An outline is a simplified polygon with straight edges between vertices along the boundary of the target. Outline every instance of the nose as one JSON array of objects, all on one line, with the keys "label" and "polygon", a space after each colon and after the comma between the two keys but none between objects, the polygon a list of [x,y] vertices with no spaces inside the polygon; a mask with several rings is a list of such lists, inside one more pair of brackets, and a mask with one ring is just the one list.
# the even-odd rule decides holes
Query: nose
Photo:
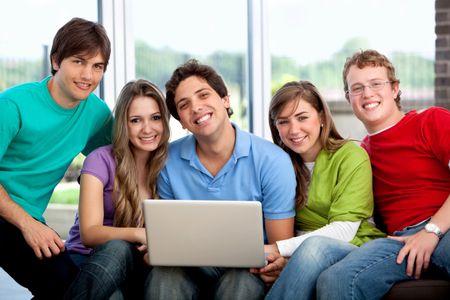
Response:
[{"label": "nose", "polygon": [[364,97],[369,97],[373,95],[374,94],[372,88],[371,89],[368,85],[364,85],[363,88],[363,93]]},{"label": "nose", "polygon": [[92,72],[93,72],[91,68],[88,66],[84,66],[82,69],[81,77],[83,80],[87,80],[88,81],[92,79]]},{"label": "nose", "polygon": [[203,106],[201,102],[201,101],[195,99],[193,100],[192,101],[192,110],[195,112],[201,112],[203,110]]},{"label": "nose", "polygon": [[142,126],[142,131],[145,133],[147,133],[151,132],[151,122],[147,120],[145,120],[142,124],[143,128]]},{"label": "nose", "polygon": [[287,124],[288,128],[288,134],[291,136],[295,136],[300,130],[300,125],[298,124],[294,124],[294,122],[290,122]]}]

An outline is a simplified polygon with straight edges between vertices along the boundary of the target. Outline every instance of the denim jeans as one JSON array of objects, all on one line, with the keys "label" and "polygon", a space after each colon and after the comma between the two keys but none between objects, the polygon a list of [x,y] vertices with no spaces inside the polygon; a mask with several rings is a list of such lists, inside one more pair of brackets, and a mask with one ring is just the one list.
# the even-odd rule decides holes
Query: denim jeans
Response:
[{"label": "denim jeans", "polygon": [[36,299],[62,299],[65,291],[77,274],[78,269],[70,258],[67,252],[63,252],[58,255],[48,258],[38,259],[34,252],[26,242],[21,232],[18,228],[1,218],[0,219],[0,266],[17,282],[21,285],[29,289]]},{"label": "denim jeans", "polygon": [[112,240],[95,248],[93,252],[81,266],[80,271],[73,283],[66,294],[66,299],[121,299],[128,298],[132,299],[141,298],[143,293],[144,280],[150,269],[144,262],[142,255],[133,244],[122,240]]},{"label": "denim jeans", "polygon": [[358,247],[346,242],[327,237],[318,236],[314,236],[305,240],[294,252],[289,261],[272,287],[267,294],[266,299],[271,299],[275,300],[282,299],[314,299],[316,291],[316,281],[320,274],[329,267],[342,259],[349,253]]},{"label": "denim jeans", "polygon": [[265,285],[261,279],[248,271],[248,269],[232,269],[208,267],[185,268],[177,267],[154,267],[146,280],[145,299],[175,299],[179,300],[184,299],[230,299],[241,300],[263,299],[265,292]]},{"label": "denim jeans", "polygon": [[[317,283],[317,299],[379,299],[389,291],[396,282],[408,280],[414,280],[414,278],[406,275],[406,258],[401,265],[396,263],[397,255],[405,243],[386,238],[380,238],[369,242],[352,252],[342,260],[323,272],[320,276]],[[431,257],[431,263],[438,268],[450,275],[450,234],[447,232],[436,247]],[[423,229],[426,223],[408,227],[401,231],[393,233],[397,236],[405,236],[413,234]]]}]

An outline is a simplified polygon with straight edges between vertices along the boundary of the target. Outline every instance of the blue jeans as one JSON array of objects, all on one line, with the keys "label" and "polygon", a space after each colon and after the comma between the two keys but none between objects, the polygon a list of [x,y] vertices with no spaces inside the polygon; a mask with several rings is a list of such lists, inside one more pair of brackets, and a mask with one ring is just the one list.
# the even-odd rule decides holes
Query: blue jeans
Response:
[{"label": "blue jeans", "polygon": [[345,257],[349,253],[357,247],[349,243],[326,237],[314,236],[305,240],[296,250],[290,258],[288,263],[281,273],[279,277],[267,294],[266,299],[271,299],[275,300],[282,299],[314,299],[316,292],[316,283],[317,279],[322,272]]},{"label": "blue jeans", "polygon": [[144,280],[150,269],[143,261],[143,257],[134,244],[121,240],[112,240],[95,248],[93,252],[81,266],[80,271],[73,283],[66,294],[65,299],[123,299],[126,297],[132,299],[141,298],[143,293]]},{"label": "blue jeans", "polygon": [[29,289],[36,299],[62,299],[65,292],[68,287],[77,274],[78,269],[69,256],[67,252],[63,252],[58,255],[48,258],[38,259],[31,248],[25,241],[21,232],[18,228],[1,218],[0,219],[0,266],[17,282],[21,285]]},{"label": "blue jeans", "polygon": [[263,299],[265,292],[265,285],[261,279],[248,271],[248,269],[232,269],[208,267],[185,268],[177,267],[154,267],[151,272],[146,281],[145,299],[175,299],[179,300],[184,299],[233,299],[240,300]]},{"label": "blue jeans", "polygon": [[[385,295],[396,282],[411,280],[415,278],[406,275],[406,258],[401,265],[396,263],[397,255],[405,243],[386,238],[381,238],[369,242],[357,249],[351,252],[348,256],[325,271],[320,275],[317,285],[317,299],[379,299]],[[436,247],[431,257],[431,263],[438,268],[450,275],[450,234],[447,232]],[[422,230],[426,223],[420,225],[408,227],[401,231],[393,233],[397,236],[405,236],[410,235]]]}]

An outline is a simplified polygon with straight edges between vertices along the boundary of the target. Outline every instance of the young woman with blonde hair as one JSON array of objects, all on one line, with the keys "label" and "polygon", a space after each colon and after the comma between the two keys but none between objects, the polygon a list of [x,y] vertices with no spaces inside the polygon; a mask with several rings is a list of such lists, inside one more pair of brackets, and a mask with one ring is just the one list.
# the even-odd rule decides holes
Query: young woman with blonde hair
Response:
[{"label": "young woman with blonde hair", "polygon": [[[155,85],[145,80],[138,80],[127,83],[122,90],[117,102],[114,113],[115,119],[112,145],[102,147],[96,150],[87,157],[81,170],[79,211],[74,225],[71,229],[66,246],[75,262],[81,267],[79,275],[72,285],[67,297],[71,299],[98,299],[109,298],[113,293],[133,295],[137,295],[142,292],[143,281],[150,269],[144,263],[144,255],[146,251],[146,241],[142,208],[143,199],[158,198],[156,187],[157,178],[166,160],[169,135],[169,113],[165,104],[165,97]],[[138,283],[142,283],[140,287],[134,288]]]}]

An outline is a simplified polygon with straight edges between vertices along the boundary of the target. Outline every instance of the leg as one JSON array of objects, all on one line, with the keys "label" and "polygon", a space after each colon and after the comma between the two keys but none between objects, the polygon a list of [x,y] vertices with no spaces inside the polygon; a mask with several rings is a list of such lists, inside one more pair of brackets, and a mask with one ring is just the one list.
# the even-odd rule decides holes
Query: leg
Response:
[{"label": "leg", "polygon": [[145,281],[144,288],[144,299],[175,299],[179,300],[184,299],[196,299],[199,293],[197,285],[191,277],[189,273],[189,268],[173,267],[153,267]]},{"label": "leg", "polygon": [[442,238],[439,243],[432,255],[431,260],[432,263],[441,269],[445,271],[450,278],[450,231],[446,231],[448,232]]},{"label": "leg", "polygon": [[316,285],[317,279],[321,273],[329,267],[342,259],[349,253],[357,247],[349,243],[326,237],[315,236],[307,239],[297,249],[290,258],[288,263],[270,290],[266,299],[313,299],[316,293]]},{"label": "leg", "polygon": [[66,299],[107,299],[113,295],[117,296],[116,290],[121,289],[133,273],[142,259],[141,255],[134,245],[126,241],[120,240],[112,240],[96,248],[89,258],[85,262],[81,267],[79,274],[71,286],[66,295]]},{"label": "leg", "polygon": [[406,259],[400,266],[396,262],[397,255],[404,243],[385,238],[381,238],[368,242],[359,248],[354,250],[343,259],[326,270],[319,277],[317,283],[317,299],[380,299],[392,286],[395,282],[414,279],[406,275]]},{"label": "leg", "polygon": [[235,268],[231,269],[226,269],[225,273],[221,277],[217,285],[215,293],[214,299],[233,299],[242,300],[263,299],[265,294],[265,285],[263,281],[257,276],[251,273],[250,273],[248,269],[240,269]]},{"label": "leg", "polygon": [[77,274],[78,269],[70,258],[67,252],[64,252],[59,255],[49,258],[45,258],[41,260],[36,257],[33,251],[28,245],[24,239],[20,230],[11,224],[0,218],[0,257],[0,266],[13,278],[21,285],[29,289],[32,294],[38,299],[61,299],[70,284]]}]

